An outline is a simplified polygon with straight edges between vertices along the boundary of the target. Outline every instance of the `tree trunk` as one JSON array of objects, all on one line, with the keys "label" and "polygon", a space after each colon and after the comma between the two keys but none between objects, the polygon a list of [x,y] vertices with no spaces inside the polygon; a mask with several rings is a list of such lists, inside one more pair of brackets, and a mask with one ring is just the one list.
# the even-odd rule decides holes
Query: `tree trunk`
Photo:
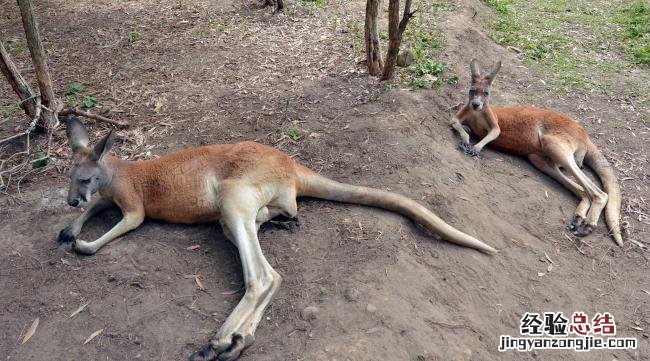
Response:
[{"label": "tree trunk", "polygon": [[46,61],[46,57],[39,34],[37,23],[35,19],[33,5],[31,0],[17,0],[19,5],[27,42],[36,71],[37,80],[44,109],[43,114],[43,127],[49,130],[58,126],[58,120],[57,116],[58,106],[53,90],[52,83],[49,73]]},{"label": "tree trunk", "polygon": [[389,5],[389,42],[386,59],[380,80],[388,80],[393,77],[399,51],[403,34],[410,19],[414,13],[410,12],[411,0],[405,0],[405,7],[402,19],[399,19],[399,8],[400,10],[399,0],[390,0]]},{"label": "tree trunk", "polygon": [[377,30],[377,19],[381,0],[367,0],[366,8],[365,29],[366,58],[368,69],[368,73],[373,76],[378,76],[382,73],[383,65],[379,43],[379,38]]},{"label": "tree trunk", "polygon": [[4,46],[1,40],[0,43],[0,70],[4,75],[11,85],[12,88],[23,103],[26,114],[31,118],[33,118],[35,114],[35,101],[33,92],[14,64]]}]

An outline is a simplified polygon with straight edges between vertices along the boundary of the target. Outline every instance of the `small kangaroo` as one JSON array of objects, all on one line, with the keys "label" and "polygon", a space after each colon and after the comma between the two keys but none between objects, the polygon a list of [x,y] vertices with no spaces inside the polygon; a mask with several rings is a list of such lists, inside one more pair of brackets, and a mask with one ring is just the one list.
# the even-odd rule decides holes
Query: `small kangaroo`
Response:
[{"label": "small kangaroo", "polygon": [[[254,333],[266,307],[279,289],[281,278],[264,257],[256,234],[261,224],[279,215],[294,217],[297,213],[296,197],[305,196],[378,207],[396,212],[413,220],[432,232],[451,242],[490,254],[497,252],[494,248],[450,226],[426,208],[416,202],[398,194],[376,189],[339,183],[324,177],[297,163],[287,155],[273,148],[253,142],[198,147],[173,153],[154,160],[138,161],[124,161],[108,154],[114,139],[112,131],[91,149],[84,125],[75,116],[67,120],[67,135],[73,152],[67,201],[71,207],[80,207],[89,203],[85,211],[58,235],[58,242],[72,243],[74,250],[86,254],[94,254],[103,246],[121,235],[138,227],[146,217],[172,222],[188,224],[219,221],[225,235],[238,249],[242,264],[246,290],[244,296],[207,347],[193,354],[189,360],[236,360],[244,349],[254,342]],[[115,203],[122,211],[123,217],[112,229],[95,241],[86,242],[77,238],[86,220]],[[96,192],[101,196],[91,201]]]},{"label": "small kangaroo", "polygon": [[[468,103],[459,110],[452,119],[451,125],[460,135],[462,143],[468,154],[475,156],[489,143],[491,147],[509,153],[527,157],[530,162],[541,171],[553,178],[581,199],[570,227],[577,236],[585,236],[592,232],[604,208],[609,231],[618,245],[623,245],[619,222],[621,205],[620,189],[613,169],[600,151],[591,141],[586,130],[575,120],[559,112],[531,107],[519,107],[503,108],[491,107],[489,103],[491,85],[501,66],[500,61],[488,75],[481,75],[477,60],[473,59],[470,64],[471,74],[471,84]],[[604,187],[605,193],[581,171],[583,161],[597,173]],[[467,125],[474,134],[482,138],[476,145],[470,147],[470,137],[463,125]],[[575,178],[576,182],[567,176],[562,169]]]}]

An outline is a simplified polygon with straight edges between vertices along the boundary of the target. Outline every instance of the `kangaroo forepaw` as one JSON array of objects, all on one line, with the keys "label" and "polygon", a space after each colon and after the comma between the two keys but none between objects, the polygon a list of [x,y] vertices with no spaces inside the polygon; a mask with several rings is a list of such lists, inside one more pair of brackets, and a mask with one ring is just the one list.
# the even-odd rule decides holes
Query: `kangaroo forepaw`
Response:
[{"label": "kangaroo forepaw", "polygon": [[70,243],[75,242],[76,238],[76,236],[74,232],[73,233],[69,226],[60,231],[57,239],[58,243]]},{"label": "kangaroo forepaw", "polygon": [[469,143],[462,140],[459,143],[459,148],[467,155],[474,157],[478,157],[479,155],[479,151],[476,151],[475,147],[473,146]]},{"label": "kangaroo forepaw", "polygon": [[211,341],[210,344],[205,347],[201,350],[196,352],[190,356],[189,361],[210,361],[214,360],[223,361],[234,361],[238,359],[245,347],[244,338],[238,334],[232,335],[232,340],[230,344],[226,346],[219,346],[216,341]]}]

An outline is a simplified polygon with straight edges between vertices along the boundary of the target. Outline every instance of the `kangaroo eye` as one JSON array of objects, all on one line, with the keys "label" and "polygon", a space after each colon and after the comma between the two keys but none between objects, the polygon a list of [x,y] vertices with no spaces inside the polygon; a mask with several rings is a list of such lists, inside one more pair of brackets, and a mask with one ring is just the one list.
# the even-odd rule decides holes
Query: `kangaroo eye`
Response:
[{"label": "kangaroo eye", "polygon": [[80,183],[86,184],[90,183],[91,179],[92,178],[88,178],[86,179],[82,179],[78,180],[80,181]]},{"label": "kangaroo eye", "polygon": [[490,92],[486,91],[485,90],[484,95],[488,96],[490,94],[488,93]]}]

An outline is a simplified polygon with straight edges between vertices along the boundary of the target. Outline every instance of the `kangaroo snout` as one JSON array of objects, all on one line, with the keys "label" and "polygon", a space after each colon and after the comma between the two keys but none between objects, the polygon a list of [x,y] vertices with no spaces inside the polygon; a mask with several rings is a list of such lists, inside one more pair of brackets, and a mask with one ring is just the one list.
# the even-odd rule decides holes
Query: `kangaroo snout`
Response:
[{"label": "kangaroo snout", "polygon": [[70,206],[75,207],[79,207],[88,202],[89,200],[89,196],[85,195],[84,193],[74,192],[69,192],[67,199],[67,202]]},{"label": "kangaroo snout", "polygon": [[472,100],[471,105],[474,110],[480,110],[482,108],[483,104],[482,102],[478,101],[473,101]]}]

